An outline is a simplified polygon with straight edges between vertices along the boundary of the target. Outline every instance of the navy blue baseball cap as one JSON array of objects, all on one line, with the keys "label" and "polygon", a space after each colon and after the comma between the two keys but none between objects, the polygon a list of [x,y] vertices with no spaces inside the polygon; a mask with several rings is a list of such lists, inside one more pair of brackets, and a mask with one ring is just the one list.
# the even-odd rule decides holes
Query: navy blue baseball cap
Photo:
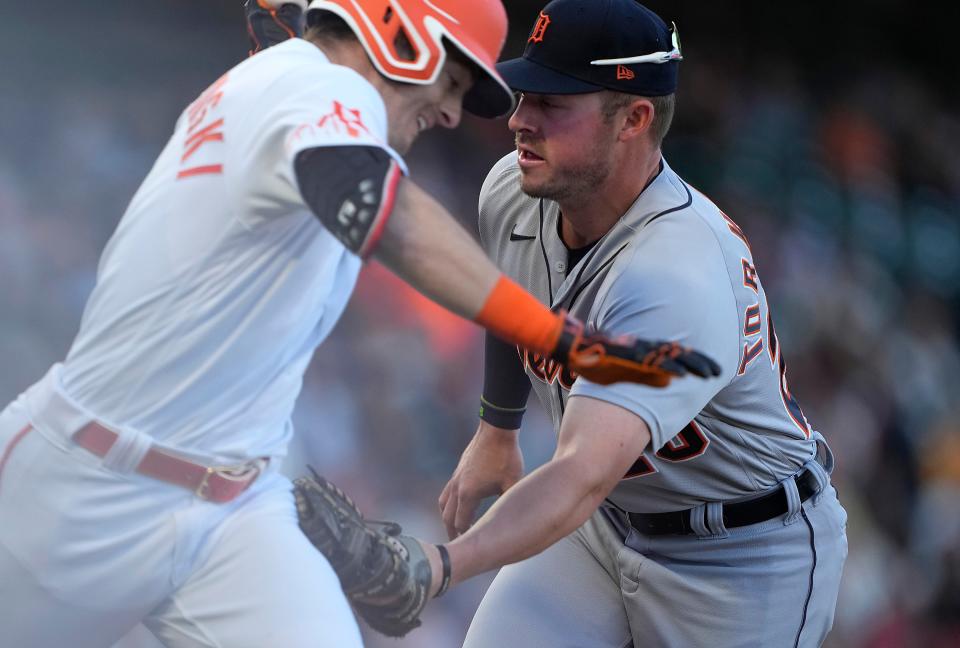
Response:
[{"label": "navy blue baseball cap", "polygon": [[682,58],[676,25],[669,26],[656,14],[635,0],[553,0],[541,11],[529,37],[522,57],[497,64],[497,70],[512,90],[540,94],[586,94],[606,89],[645,96],[661,96],[673,93],[677,86],[679,62]]}]

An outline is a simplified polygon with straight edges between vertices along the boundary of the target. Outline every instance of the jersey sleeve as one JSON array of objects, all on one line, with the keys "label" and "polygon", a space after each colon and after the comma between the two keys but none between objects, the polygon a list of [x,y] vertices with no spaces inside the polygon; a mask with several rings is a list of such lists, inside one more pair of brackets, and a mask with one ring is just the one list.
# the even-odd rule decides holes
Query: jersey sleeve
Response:
[{"label": "jersey sleeve", "polygon": [[[690,423],[717,392],[730,382],[737,370],[739,337],[736,304],[721,253],[708,230],[696,232],[704,241],[691,240],[690,232],[679,227],[651,225],[661,231],[646,244],[641,243],[625,258],[616,263],[607,277],[608,288],[605,297],[595,305],[591,318],[599,329],[610,335],[630,335],[641,339],[675,341],[707,354],[720,364],[722,372],[719,377],[708,379],[687,376],[675,379],[665,388],[626,383],[602,386],[578,377],[570,395],[584,395],[615,404],[635,413],[645,421],[650,429],[652,450],[658,450]],[[688,250],[701,250],[692,255]]]},{"label": "jersey sleeve", "polygon": [[363,147],[381,150],[394,160],[403,175],[408,173],[407,165],[401,156],[387,144],[387,124],[386,111],[381,98],[374,88],[353,72],[334,66],[325,66],[328,70],[324,77],[300,87],[291,87],[290,79],[278,83],[276,104],[262,114],[251,118],[251,126],[256,134],[252,139],[242,180],[246,203],[241,215],[251,227],[278,217],[306,217],[311,213],[300,190],[296,164],[299,155],[308,149]]}]

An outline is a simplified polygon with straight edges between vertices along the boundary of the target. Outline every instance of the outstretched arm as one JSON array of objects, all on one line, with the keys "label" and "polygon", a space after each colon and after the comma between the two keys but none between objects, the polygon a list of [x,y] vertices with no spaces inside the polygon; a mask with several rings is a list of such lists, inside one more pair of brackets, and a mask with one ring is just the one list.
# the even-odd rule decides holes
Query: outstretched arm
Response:
[{"label": "outstretched arm", "polygon": [[295,493],[301,527],[312,543],[328,557],[355,609],[374,629],[391,636],[401,636],[420,625],[419,615],[431,595],[444,592],[446,587],[476,574],[533,556],[585,523],[650,441],[650,434],[643,420],[625,409],[591,397],[575,396],[570,399],[554,459],[515,484],[473,528],[447,545],[433,545],[402,534],[397,524],[367,521],[343,492],[318,475],[296,480]]},{"label": "outstretched arm", "polygon": [[[616,405],[588,397],[576,396],[570,398],[562,423],[556,451],[551,460],[516,483],[464,534],[447,544],[451,562],[452,584],[486,571],[533,556],[574,531],[590,517],[638,458],[650,440],[650,432],[645,422],[635,414]],[[433,557],[434,575],[440,567],[439,555],[427,544],[428,556]]]},{"label": "outstretched arm", "polygon": [[702,376],[716,375],[719,370],[706,356],[670,343],[652,343],[639,340],[611,340],[600,334],[584,336],[582,324],[562,312],[555,313],[499,271],[463,227],[432,197],[403,175],[396,161],[385,151],[373,145],[307,148],[297,155],[294,164],[300,195],[326,229],[350,250],[362,257],[374,256],[417,290],[449,310],[480,325],[502,339],[558,361],[586,379],[603,384],[619,381],[637,382],[662,387],[674,377],[691,373]]},{"label": "outstretched arm", "polygon": [[462,226],[435,199],[404,177],[399,182],[396,206],[384,225],[382,237],[372,253],[388,267],[422,293],[448,309],[481,325],[499,338],[556,360],[586,379],[602,384],[621,381],[636,382],[664,388],[673,377],[689,374],[705,377],[718,375],[720,369],[713,361],[699,353],[670,343],[625,339],[612,340],[602,334],[584,335],[582,324],[563,313],[553,312],[499,271]]}]

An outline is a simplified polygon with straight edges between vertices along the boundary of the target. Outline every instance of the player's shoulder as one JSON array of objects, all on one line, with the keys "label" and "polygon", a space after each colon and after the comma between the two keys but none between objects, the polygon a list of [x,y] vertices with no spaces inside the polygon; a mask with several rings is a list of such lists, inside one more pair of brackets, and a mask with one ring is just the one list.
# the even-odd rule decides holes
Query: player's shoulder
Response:
[{"label": "player's shoulder", "polygon": [[651,183],[625,218],[627,227],[633,230],[629,247],[616,259],[612,274],[628,285],[638,282],[645,284],[674,285],[678,283],[691,288],[703,284],[703,276],[720,277],[727,275],[728,253],[718,227],[724,218],[717,206],[678,175],[664,163],[664,167],[658,177]]},{"label": "player's shoulder", "polygon": [[708,227],[712,230],[724,227],[729,219],[715,202],[703,192],[689,183],[685,183],[691,193],[691,205],[690,210],[704,226]]},{"label": "player's shoulder", "polygon": [[322,101],[327,99],[340,101],[345,107],[361,106],[375,108],[378,112],[385,111],[382,98],[374,86],[356,71],[349,67],[332,63],[323,51],[315,45],[303,39],[295,38],[276,45],[249,58],[235,68],[238,74],[251,82],[248,86],[275,104]]},{"label": "player's shoulder", "polygon": [[[655,206],[647,210],[648,216],[638,232],[638,238],[657,240],[656,250],[677,258],[688,256],[693,259],[716,254],[727,256],[739,241],[730,238],[732,222],[711,199],[677,174],[665,164],[661,175],[650,187],[656,189]],[[663,245],[664,241],[674,240],[676,245]]]},{"label": "player's shoulder", "polygon": [[[712,233],[718,210],[714,204],[704,197],[668,166],[664,160],[660,174],[650,183],[624,218],[625,223],[633,232],[634,243],[644,247],[655,242],[656,252],[673,255],[698,246],[708,245],[715,237]],[[678,250],[672,250],[663,243],[672,239],[688,242],[684,247],[677,244]]]},{"label": "player's shoulder", "polygon": [[287,152],[293,154],[306,147],[337,146],[357,144],[377,146],[384,149],[406,169],[401,157],[389,147],[389,122],[385,104],[378,90],[367,80],[352,68],[332,63],[323,51],[315,45],[302,39],[291,39],[251,57],[231,71],[228,86],[228,102],[232,109],[242,114],[242,131],[266,147],[280,141]]}]

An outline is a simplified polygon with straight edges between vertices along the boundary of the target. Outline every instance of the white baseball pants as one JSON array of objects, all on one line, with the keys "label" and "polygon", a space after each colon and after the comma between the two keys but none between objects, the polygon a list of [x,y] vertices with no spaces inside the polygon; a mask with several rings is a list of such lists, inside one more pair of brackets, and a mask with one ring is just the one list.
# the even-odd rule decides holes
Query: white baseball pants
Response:
[{"label": "white baseball pants", "polygon": [[363,646],[357,624],[332,567],[299,531],[289,480],[270,470],[230,504],[215,504],[199,499],[187,490],[120,469],[73,444],[69,437],[84,414],[60,392],[53,372],[0,413],[0,623],[3,644],[20,648],[108,648],[141,621],[168,647],[264,648],[268,646],[353,648]]}]

